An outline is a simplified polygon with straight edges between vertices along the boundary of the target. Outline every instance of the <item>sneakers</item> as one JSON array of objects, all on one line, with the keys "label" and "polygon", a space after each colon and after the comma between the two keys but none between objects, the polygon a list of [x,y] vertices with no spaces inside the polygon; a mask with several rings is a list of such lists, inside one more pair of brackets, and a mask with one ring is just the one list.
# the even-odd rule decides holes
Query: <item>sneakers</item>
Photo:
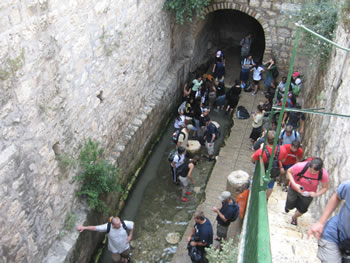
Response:
[{"label": "sneakers", "polygon": [[184,202],[186,202],[191,201],[187,198],[181,197],[180,200]]},{"label": "sneakers", "polygon": [[297,226],[297,217],[296,219],[293,215],[292,219],[291,224]]},{"label": "sneakers", "polygon": [[186,191],[186,195],[189,195],[193,192],[188,191],[187,193]]}]

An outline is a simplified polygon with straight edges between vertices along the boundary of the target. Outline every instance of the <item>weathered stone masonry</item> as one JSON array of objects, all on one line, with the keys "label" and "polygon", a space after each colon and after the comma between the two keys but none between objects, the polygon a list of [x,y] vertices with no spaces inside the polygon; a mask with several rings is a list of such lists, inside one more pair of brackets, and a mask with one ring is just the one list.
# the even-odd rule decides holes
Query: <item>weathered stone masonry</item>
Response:
[{"label": "weathered stone masonry", "polygon": [[[0,148],[0,211],[1,215],[0,248],[1,260],[9,262],[62,262],[78,236],[74,231],[55,242],[61,234],[66,213],[72,211],[79,214],[79,221],[83,222],[86,214],[74,194],[77,187],[71,180],[76,171],[72,170],[64,173],[59,169],[55,153],[65,153],[76,157],[82,142],[89,137],[101,142],[107,153],[124,171],[124,181],[143,155],[143,151],[180,93],[189,71],[206,60],[208,47],[202,46],[202,53],[196,55],[196,40],[205,20],[196,19],[193,24],[187,24],[183,27],[175,26],[171,17],[162,10],[163,0],[147,1],[126,0],[110,1],[85,0],[77,1],[62,0],[14,1],[7,0],[0,3],[0,85],[1,89],[0,108],[0,129],[1,133]],[[275,55],[281,65],[288,61],[291,45],[288,39],[295,29],[280,15],[296,8],[299,1],[291,1],[287,4],[280,1],[216,1],[208,8],[207,13],[224,9],[239,10],[257,19],[265,30],[266,57]],[[76,248],[75,254],[88,256],[93,249],[87,245]]]}]

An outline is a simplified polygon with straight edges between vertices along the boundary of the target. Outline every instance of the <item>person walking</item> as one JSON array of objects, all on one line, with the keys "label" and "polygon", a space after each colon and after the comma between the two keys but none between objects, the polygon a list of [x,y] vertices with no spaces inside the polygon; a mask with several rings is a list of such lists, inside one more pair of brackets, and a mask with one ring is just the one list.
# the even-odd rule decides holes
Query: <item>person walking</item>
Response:
[{"label": "person walking", "polygon": [[182,166],[180,166],[179,171],[179,180],[181,184],[182,192],[182,194],[180,200],[184,202],[188,202],[190,200],[185,196],[191,194],[191,192],[189,189],[189,180],[191,181],[192,185],[194,185],[194,181],[192,175],[193,170],[194,168],[197,164],[200,158],[197,154],[193,159],[188,159],[186,158]]},{"label": "person walking", "polygon": [[[325,193],[328,189],[328,175],[327,171],[323,167],[323,162],[321,158],[315,158],[308,162],[301,162],[294,165],[287,170],[287,177],[289,180],[289,185],[285,207],[285,212],[288,213],[292,209],[296,208],[295,214],[292,217],[291,225],[297,225],[297,218],[301,216],[306,213],[313,199]],[[319,191],[318,189],[319,182],[321,184],[321,188]]]},{"label": "person walking", "polygon": [[215,142],[217,135],[217,127],[211,121],[209,117],[208,118],[206,122],[206,130],[204,136],[205,144],[209,157],[208,157],[210,162],[211,161],[215,160],[214,153],[215,146]]},{"label": "person walking", "polygon": [[175,153],[170,165],[172,173],[172,179],[174,184],[178,184],[178,168],[184,163],[186,148],[180,146]]},{"label": "person walking", "polygon": [[[342,257],[347,257],[349,260],[350,254],[350,180],[349,180],[342,183],[338,188],[336,193],[334,193],[328,202],[320,219],[316,223],[312,225],[308,231],[308,238],[313,234],[318,240],[318,251],[317,256],[321,261],[323,263],[329,262],[336,263],[342,263]],[[340,204],[343,199],[345,201],[338,214],[326,221]]]},{"label": "person walking", "polygon": [[108,249],[112,254],[112,258],[113,262],[124,263],[128,262],[129,258],[130,250],[130,246],[129,244],[132,239],[134,226],[134,222],[130,221],[123,221],[118,217],[111,218],[109,223],[106,223],[102,225],[92,226],[78,226],[77,229],[79,232],[83,232],[84,230],[102,232],[108,232]]}]

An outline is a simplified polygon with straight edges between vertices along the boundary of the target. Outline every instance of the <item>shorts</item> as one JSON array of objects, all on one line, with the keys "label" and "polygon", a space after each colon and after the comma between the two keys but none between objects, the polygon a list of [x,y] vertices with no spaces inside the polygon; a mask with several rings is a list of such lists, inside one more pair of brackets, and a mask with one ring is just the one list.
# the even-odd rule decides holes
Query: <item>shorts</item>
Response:
[{"label": "shorts", "polygon": [[254,84],[257,85],[259,84],[260,80],[253,80]]},{"label": "shorts", "polygon": [[268,184],[268,189],[273,189],[274,188],[275,180],[271,180]]},{"label": "shorts", "polygon": [[336,263],[341,263],[342,261],[342,256],[337,244],[321,238],[318,242],[318,249],[317,256],[321,261],[323,263],[329,262]]},{"label": "shorts", "polygon": [[207,141],[206,140],[205,144],[208,154],[208,155],[212,156],[210,155],[214,155],[214,149],[215,143],[214,141],[211,145],[211,147]]},{"label": "shorts", "polygon": [[121,262],[122,257],[124,258],[128,258],[130,253],[130,249],[128,247],[128,249],[121,253],[120,254],[116,253],[112,253],[112,262],[118,263],[116,262]]},{"label": "shorts", "polygon": [[290,187],[292,186],[289,186],[287,196],[286,204],[286,208],[289,210],[296,208],[299,212],[303,214],[307,212],[308,208],[310,205],[313,199],[312,197],[306,197],[301,195],[297,192]]},{"label": "shorts", "polygon": [[217,224],[217,235],[218,237],[226,239],[229,226],[230,225],[226,226],[223,226],[219,224]]}]

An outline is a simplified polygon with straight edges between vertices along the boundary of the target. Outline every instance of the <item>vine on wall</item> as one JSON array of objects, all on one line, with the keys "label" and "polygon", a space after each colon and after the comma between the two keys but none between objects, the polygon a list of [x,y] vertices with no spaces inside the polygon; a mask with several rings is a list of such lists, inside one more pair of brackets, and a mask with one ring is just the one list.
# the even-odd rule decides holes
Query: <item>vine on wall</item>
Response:
[{"label": "vine on wall", "polygon": [[181,24],[182,25],[185,21],[186,20],[192,22],[192,19],[194,15],[198,16],[204,19],[204,9],[210,4],[211,0],[165,0],[163,8],[175,14],[176,22]]}]

